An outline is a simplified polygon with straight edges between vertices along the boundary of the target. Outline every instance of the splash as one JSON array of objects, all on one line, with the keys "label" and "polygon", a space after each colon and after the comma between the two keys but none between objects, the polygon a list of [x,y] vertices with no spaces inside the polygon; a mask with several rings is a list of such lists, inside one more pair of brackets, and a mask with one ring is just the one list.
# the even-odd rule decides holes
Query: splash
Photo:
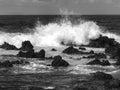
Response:
[{"label": "splash", "polygon": [[92,21],[85,21],[81,20],[79,23],[79,24],[74,25],[68,20],[61,20],[60,22],[50,23],[46,25],[41,25],[43,24],[37,23],[37,24],[33,31],[35,32],[25,34],[23,33],[7,33],[1,32],[0,35],[0,45],[4,43],[5,42],[9,42],[7,43],[12,44],[19,48],[20,46],[21,48],[21,43],[26,40],[32,41],[30,42],[35,46],[41,47],[42,46],[57,46],[57,47],[61,46],[61,42],[63,42],[65,44],[70,44],[68,43],[79,45],[84,44],[88,44],[90,40],[90,39],[94,39],[98,38],[100,34],[107,35],[105,36],[116,38],[116,40],[120,41],[119,36],[106,32],[108,33],[104,33],[96,23]]}]

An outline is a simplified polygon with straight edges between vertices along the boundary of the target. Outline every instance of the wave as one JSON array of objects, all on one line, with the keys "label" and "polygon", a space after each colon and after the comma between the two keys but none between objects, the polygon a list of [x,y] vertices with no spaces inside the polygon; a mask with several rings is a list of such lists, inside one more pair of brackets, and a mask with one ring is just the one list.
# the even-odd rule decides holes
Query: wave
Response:
[{"label": "wave", "polygon": [[43,24],[37,23],[37,24],[33,31],[30,33],[24,34],[26,33],[8,33],[0,32],[0,45],[4,43],[5,42],[9,42],[7,43],[12,44],[19,48],[20,46],[21,48],[21,43],[26,40],[32,41],[30,42],[35,46],[41,47],[44,46],[61,46],[61,43],[68,44],[70,43],[73,44],[79,45],[84,44],[88,44],[90,40],[90,39],[94,39],[98,38],[101,34],[110,37],[115,38],[116,41],[120,42],[120,37],[118,35],[108,32],[104,32],[96,23],[92,21],[88,21],[80,20],[79,24],[73,25],[70,21],[65,19],[66,20],[62,20],[59,22],[50,23],[46,25],[41,25]]}]

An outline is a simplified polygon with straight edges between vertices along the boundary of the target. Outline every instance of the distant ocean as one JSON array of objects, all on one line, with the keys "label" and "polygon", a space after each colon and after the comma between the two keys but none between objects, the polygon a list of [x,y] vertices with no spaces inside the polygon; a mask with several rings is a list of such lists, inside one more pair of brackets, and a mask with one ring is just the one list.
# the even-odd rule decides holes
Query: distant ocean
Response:
[{"label": "distant ocean", "polygon": [[108,30],[114,32],[120,33],[120,15],[71,15],[67,16],[55,15],[1,15],[0,18],[0,29],[1,27],[0,31],[9,32],[15,33],[18,32],[26,32],[24,33],[29,32],[24,28],[34,28],[35,24],[37,21],[38,19],[41,23],[41,24],[45,25],[49,23],[58,21],[59,20],[64,17],[68,17],[71,21],[72,19],[72,23],[74,20],[74,22],[80,19],[91,21],[93,21],[97,23],[97,25],[101,26],[102,27],[106,30]]}]

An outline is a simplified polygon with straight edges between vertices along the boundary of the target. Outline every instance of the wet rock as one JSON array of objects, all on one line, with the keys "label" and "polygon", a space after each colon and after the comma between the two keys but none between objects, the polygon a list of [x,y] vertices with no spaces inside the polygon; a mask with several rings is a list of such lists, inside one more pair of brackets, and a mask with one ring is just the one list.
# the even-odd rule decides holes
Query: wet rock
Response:
[{"label": "wet rock", "polygon": [[109,38],[106,36],[104,36],[100,35],[100,37],[96,39],[90,41],[90,42],[87,46],[91,47],[100,48],[105,48],[106,46],[110,46],[114,44],[116,41],[114,40],[115,39]]},{"label": "wet rock", "polygon": [[41,50],[33,55],[35,55],[35,58],[45,58],[45,50],[43,49]]},{"label": "wet rock", "polygon": [[8,44],[7,42],[3,42],[5,43],[1,45],[0,48],[7,50],[18,50],[18,48],[16,46]]},{"label": "wet rock", "polygon": [[102,80],[112,80],[113,79],[112,75],[104,73],[105,72],[101,72],[97,71],[99,72],[93,73],[92,77],[95,79]]},{"label": "wet rock", "polygon": [[0,62],[0,67],[5,67],[6,68],[13,67],[13,64],[9,61],[8,60],[4,62]]},{"label": "wet rock", "polygon": [[63,49],[63,53],[70,54],[80,54],[80,51],[78,49],[74,48],[72,47],[73,46],[69,47],[64,50]]},{"label": "wet rock", "polygon": [[83,47],[79,47],[80,50],[85,50],[87,49]]},{"label": "wet rock", "polygon": [[94,51],[92,50],[88,53],[90,54],[94,54]]},{"label": "wet rock", "polygon": [[91,65],[96,65],[109,66],[110,65],[109,61],[105,60],[101,61],[98,59],[96,59],[86,64]]},{"label": "wet rock", "polygon": [[30,58],[34,58],[34,50],[30,50],[26,52],[21,51],[16,55],[19,57],[23,57]]},{"label": "wet rock", "polygon": [[29,87],[29,89],[27,90],[46,90],[40,87]]},{"label": "wet rock", "polygon": [[73,88],[73,90],[90,90],[84,87],[75,86],[77,87]]},{"label": "wet rock", "polygon": [[65,67],[69,66],[69,63],[62,59],[62,57],[58,55],[59,56],[55,56],[52,62],[52,66],[55,67]]},{"label": "wet rock", "polygon": [[109,58],[118,59],[120,58],[120,44],[116,43],[116,44],[109,46],[108,45],[105,49],[105,53],[111,57]]},{"label": "wet rock", "polygon": [[24,64],[29,64],[29,62],[24,60],[19,60],[15,61],[11,61],[12,64],[21,65],[19,64],[26,65]]},{"label": "wet rock", "polygon": [[103,53],[95,53],[94,55],[90,55],[86,57],[83,58],[107,58],[107,56]]},{"label": "wet rock", "polygon": [[20,50],[25,51],[29,51],[33,50],[33,46],[30,41],[26,41],[22,42],[22,48],[21,46]]},{"label": "wet rock", "polygon": [[45,58],[45,50],[43,49],[38,52],[34,52],[34,50],[32,48],[31,50],[24,52],[25,51],[21,51],[16,55],[19,57],[34,58]]},{"label": "wet rock", "polygon": [[114,79],[112,80],[111,80],[105,83],[105,86],[109,88],[109,89],[112,88],[120,88],[120,80]]},{"label": "wet rock", "polygon": [[54,48],[52,49],[50,50],[52,51],[58,51]]}]

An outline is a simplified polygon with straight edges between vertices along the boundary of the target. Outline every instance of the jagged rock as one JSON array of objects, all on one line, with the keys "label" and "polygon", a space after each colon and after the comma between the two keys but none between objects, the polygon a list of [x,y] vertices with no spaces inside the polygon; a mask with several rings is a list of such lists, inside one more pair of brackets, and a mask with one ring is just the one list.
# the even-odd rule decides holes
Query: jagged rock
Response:
[{"label": "jagged rock", "polygon": [[94,55],[90,55],[86,57],[83,58],[107,58],[107,56],[103,53],[95,53]]},{"label": "jagged rock", "polygon": [[41,50],[33,55],[35,55],[35,58],[45,58],[45,50],[43,49]]},{"label": "jagged rock", "polygon": [[94,79],[103,80],[112,80],[113,79],[112,75],[104,73],[105,72],[98,72],[100,71],[97,72],[92,74],[92,76]]},{"label": "jagged rock", "polygon": [[110,65],[109,61],[105,60],[101,61],[98,59],[96,59],[86,64],[91,65],[96,65],[109,66]]},{"label": "jagged rock", "polygon": [[34,58],[34,50],[30,50],[26,52],[21,51],[16,55],[19,57],[23,57],[30,58]]},{"label": "jagged rock", "polygon": [[63,53],[70,54],[80,54],[80,51],[78,49],[74,48],[72,47],[73,46],[69,47],[64,50],[63,49]]},{"label": "jagged rock", "polygon": [[109,46],[106,47],[105,52],[106,54],[110,56],[110,58],[119,59],[120,57],[120,44],[116,43],[116,44]]},{"label": "jagged rock", "polygon": [[58,55],[59,56],[55,56],[52,62],[52,66],[55,67],[65,67],[69,66],[69,63],[62,59],[62,57]]},{"label": "jagged rock", "polygon": [[22,48],[21,46],[20,50],[25,51],[29,51],[33,50],[33,46],[30,41],[26,41],[22,42]]},{"label": "jagged rock", "polygon": [[0,67],[5,67],[6,68],[13,67],[13,64],[9,61],[8,60],[4,62],[0,62]]},{"label": "jagged rock", "polygon": [[58,51],[54,48],[52,49],[50,50],[52,51]]},{"label": "jagged rock", "polygon": [[92,50],[88,53],[90,54],[94,54],[94,51]]},{"label": "jagged rock", "polygon": [[100,37],[96,39],[90,41],[90,42],[87,46],[91,47],[100,48],[105,48],[106,46],[110,46],[114,44],[116,41],[114,40],[115,39],[109,38],[106,36],[104,36],[100,35]]},{"label": "jagged rock", "polygon": [[8,44],[7,42],[3,42],[5,43],[1,45],[0,48],[7,50],[18,50],[18,48],[16,46]]},{"label": "jagged rock", "polygon": [[45,58],[45,50],[43,50],[43,49],[38,52],[34,52],[33,48],[32,50],[27,51],[25,52],[21,51],[16,55],[19,57],[34,58]]}]

